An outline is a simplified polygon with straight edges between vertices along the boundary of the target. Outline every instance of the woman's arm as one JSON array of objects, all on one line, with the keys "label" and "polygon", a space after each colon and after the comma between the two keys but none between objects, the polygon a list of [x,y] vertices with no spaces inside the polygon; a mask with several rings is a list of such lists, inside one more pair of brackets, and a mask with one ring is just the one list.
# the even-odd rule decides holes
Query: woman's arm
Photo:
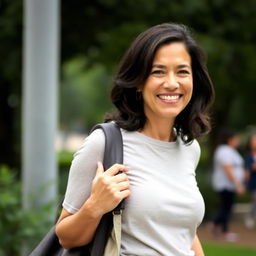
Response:
[{"label": "woman's arm", "polygon": [[199,239],[197,235],[196,235],[193,241],[192,245],[192,249],[195,253],[195,256],[204,256],[203,248],[202,247]]},{"label": "woman's arm", "polygon": [[104,172],[102,164],[98,162],[98,166],[95,177],[93,181],[91,195],[78,212],[71,214],[64,209],[63,209],[56,226],[56,233],[62,246],[67,249],[84,245],[89,243],[92,239],[102,216],[116,207],[124,198],[128,197],[130,193],[127,175],[124,173],[116,175],[120,170],[126,172],[128,168],[123,165],[116,164]]},{"label": "woman's arm", "polygon": [[60,244],[67,249],[84,245],[89,243],[92,239],[98,225],[100,221],[102,215],[96,215],[93,210],[93,207],[91,207],[91,203],[87,200],[80,210],[76,214],[71,214],[64,209],[62,211],[56,226],[56,233],[59,239]]}]

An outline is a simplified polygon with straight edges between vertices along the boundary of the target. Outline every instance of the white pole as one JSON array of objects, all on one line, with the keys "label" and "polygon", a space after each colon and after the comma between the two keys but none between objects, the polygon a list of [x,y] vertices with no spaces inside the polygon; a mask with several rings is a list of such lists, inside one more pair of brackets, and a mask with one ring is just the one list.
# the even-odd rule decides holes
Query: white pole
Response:
[{"label": "white pole", "polygon": [[22,133],[22,168],[23,190],[23,208],[30,209],[52,202],[56,199],[57,191],[57,173],[56,154],[54,145],[57,126],[57,113],[58,77],[59,55],[59,0],[24,0],[24,35],[23,58],[23,100]]}]

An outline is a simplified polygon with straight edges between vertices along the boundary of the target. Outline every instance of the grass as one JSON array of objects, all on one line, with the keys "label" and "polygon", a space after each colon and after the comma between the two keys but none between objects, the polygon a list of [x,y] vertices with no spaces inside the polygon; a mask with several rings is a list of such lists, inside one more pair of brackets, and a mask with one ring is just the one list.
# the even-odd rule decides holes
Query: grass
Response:
[{"label": "grass", "polygon": [[203,243],[203,245],[205,256],[256,256],[256,248],[251,248],[242,246],[234,245],[227,245],[212,243]]}]

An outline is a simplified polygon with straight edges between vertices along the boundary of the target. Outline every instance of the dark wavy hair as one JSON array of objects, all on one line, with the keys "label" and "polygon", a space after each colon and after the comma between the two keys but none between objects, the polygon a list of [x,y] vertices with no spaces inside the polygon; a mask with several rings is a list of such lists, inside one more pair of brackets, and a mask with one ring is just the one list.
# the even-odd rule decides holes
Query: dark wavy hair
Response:
[{"label": "dark wavy hair", "polygon": [[205,57],[202,50],[193,38],[189,30],[186,26],[172,23],[164,23],[150,28],[139,35],[133,42],[122,59],[114,83],[111,93],[111,98],[113,103],[116,107],[117,111],[106,115],[106,121],[114,120],[120,127],[129,131],[135,131],[144,127],[147,118],[144,113],[143,98],[136,97],[136,91],[139,86],[144,84],[150,73],[154,57],[156,52],[161,46],[174,42],[182,42],[190,55],[192,63],[193,85],[193,93],[190,102],[180,114],[176,117],[174,126],[184,142],[188,143],[203,134],[207,133],[210,129],[210,125],[209,108],[213,101],[214,95],[214,90],[207,70]]}]

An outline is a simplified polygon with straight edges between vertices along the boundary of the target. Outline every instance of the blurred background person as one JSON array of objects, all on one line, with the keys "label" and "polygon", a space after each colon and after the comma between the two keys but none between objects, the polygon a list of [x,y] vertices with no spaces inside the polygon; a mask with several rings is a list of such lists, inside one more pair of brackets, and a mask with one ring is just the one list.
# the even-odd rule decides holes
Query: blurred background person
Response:
[{"label": "blurred background person", "polygon": [[212,232],[216,235],[221,235],[225,240],[230,241],[235,241],[237,238],[237,234],[229,232],[229,227],[232,210],[235,200],[236,194],[240,195],[245,192],[244,179],[245,178],[244,163],[243,158],[237,150],[240,144],[240,138],[236,132],[232,130],[226,130],[221,133],[220,140],[220,145],[216,149],[214,153],[213,164],[213,186],[214,190],[218,193],[220,202],[220,207],[218,213],[210,227]]},{"label": "blurred background person", "polygon": [[255,227],[256,213],[256,133],[250,136],[247,143],[247,153],[245,157],[245,162],[247,178],[247,185],[248,189],[251,194],[251,208],[249,213],[246,219],[245,220],[246,227],[251,228]]}]

